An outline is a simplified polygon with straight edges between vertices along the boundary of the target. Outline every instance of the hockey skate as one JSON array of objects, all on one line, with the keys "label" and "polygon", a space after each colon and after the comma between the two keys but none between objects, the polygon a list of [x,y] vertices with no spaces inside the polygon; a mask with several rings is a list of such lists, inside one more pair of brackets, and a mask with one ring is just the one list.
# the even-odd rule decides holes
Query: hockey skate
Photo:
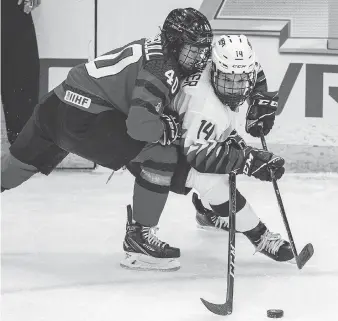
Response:
[{"label": "hockey skate", "polygon": [[177,271],[180,267],[180,263],[178,259],[180,256],[180,249],[172,247],[168,244],[160,240],[156,235],[157,227],[148,227],[132,221],[131,216],[128,220],[126,228],[126,234],[123,245],[125,253],[125,258],[120,264],[122,267],[135,270],[146,270],[169,271]]},{"label": "hockey skate", "polygon": [[196,193],[193,193],[192,200],[196,210],[196,217],[197,227],[204,230],[212,230],[219,231],[223,230],[225,231],[229,231],[228,224],[229,226],[229,221],[228,217],[221,217],[217,215],[211,210],[204,207],[200,199]]},{"label": "hockey skate", "polygon": [[[281,238],[280,234],[270,232],[262,222],[258,222],[260,223],[252,230],[243,233],[255,247],[255,253],[259,252],[271,258],[276,261],[283,262],[295,263],[295,261],[293,253],[289,243]],[[196,220],[199,228],[211,230],[228,231],[228,218],[221,217],[217,215],[211,210],[204,207],[198,195],[194,193],[192,199],[192,201],[196,209]]]},{"label": "hockey skate", "polygon": [[282,235],[270,232],[264,223],[260,222],[254,229],[243,233],[250,241],[255,247],[255,253],[259,252],[278,262],[287,262],[294,263],[294,256],[290,244],[285,240],[280,236]]}]

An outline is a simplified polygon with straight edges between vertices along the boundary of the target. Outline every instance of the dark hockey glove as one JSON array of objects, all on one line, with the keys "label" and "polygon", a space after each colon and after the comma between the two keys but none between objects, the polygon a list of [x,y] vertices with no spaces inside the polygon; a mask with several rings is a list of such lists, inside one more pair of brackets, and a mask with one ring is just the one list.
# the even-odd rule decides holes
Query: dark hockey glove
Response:
[{"label": "dark hockey glove", "polygon": [[230,143],[238,149],[243,150],[247,147],[247,145],[242,137],[238,134],[236,130],[233,130],[228,137],[226,141]]},{"label": "dark hockey glove", "polygon": [[162,114],[160,118],[164,126],[164,132],[162,136],[158,142],[163,146],[170,145],[176,140],[179,138],[180,130],[180,126],[178,121],[175,116]]},{"label": "dark hockey glove", "polygon": [[259,126],[260,122],[263,126],[263,131],[264,135],[268,134],[274,125],[275,115],[278,105],[278,91],[273,92],[260,92],[254,94],[250,99],[251,102],[248,108],[246,119],[246,124],[245,128],[247,133],[254,137],[260,137],[260,131]]},{"label": "dark hockey glove", "polygon": [[249,176],[254,176],[254,177],[263,181],[271,181],[272,177],[271,178],[270,170],[272,170],[275,179],[280,179],[283,175],[285,171],[284,164],[285,162],[283,158],[275,155],[272,153],[259,149],[253,148],[249,146],[244,150],[245,156],[243,161],[238,172],[240,174],[245,174]]}]

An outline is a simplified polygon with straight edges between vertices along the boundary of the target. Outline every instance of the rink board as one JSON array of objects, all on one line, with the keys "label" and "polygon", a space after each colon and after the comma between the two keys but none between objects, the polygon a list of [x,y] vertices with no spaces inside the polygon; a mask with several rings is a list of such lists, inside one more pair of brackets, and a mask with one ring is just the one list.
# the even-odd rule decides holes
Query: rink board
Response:
[{"label": "rink board", "polygon": [[[96,19],[93,1],[61,0],[57,7],[48,2],[38,8],[34,13],[41,59],[52,59],[56,65],[42,71],[49,86],[42,86],[49,90],[61,82],[65,77],[70,67],[65,65],[74,62],[93,58],[95,54],[95,41],[97,53],[101,54],[136,38],[154,34],[170,9],[180,6],[193,6],[205,13],[210,20],[215,36],[225,33],[244,33],[248,35],[266,74],[270,90],[280,90],[280,107],[274,128],[267,138],[268,147],[285,158],[288,170],[297,171],[337,171],[338,147],[338,50],[327,50],[327,39],[336,39],[336,3],[332,0],[313,0],[309,6],[302,2],[277,0],[267,6],[265,0],[175,0],[163,3],[159,8],[157,0],[147,0],[143,3],[127,0],[123,2],[104,0],[98,2]],[[62,167],[77,168],[92,168],[94,164],[73,155],[63,162]],[[248,136],[243,129],[246,108],[243,106],[239,123],[239,131],[248,143],[259,146],[259,141]],[[78,8],[82,15],[73,15]],[[113,19],[110,12],[118,12]],[[113,37],[111,30],[118,30]],[[97,33],[95,33],[95,18],[97,26]],[[146,14],[150,19],[143,19]]]},{"label": "rink board", "polygon": [[[33,12],[34,21],[37,35],[39,50],[40,62],[40,96],[43,96],[47,91],[51,90],[65,79],[69,70],[72,65],[76,65],[81,61],[86,61],[95,57],[95,1],[89,0],[60,0],[57,6],[53,3],[49,1],[45,1],[42,5]],[[58,166],[59,169],[91,169],[95,168],[95,164],[73,154],[69,154]],[[51,67],[45,68],[46,62],[51,62]]]},{"label": "rink board", "polygon": [[[338,50],[328,49],[328,39],[336,37],[335,32],[338,22],[333,18],[337,11],[337,3],[333,0],[313,0],[310,4],[293,0],[286,2],[282,0],[277,0],[272,3],[261,0],[203,0],[200,9],[209,19],[216,37],[222,34],[246,34],[249,38],[256,53],[257,59],[261,64],[265,72],[270,92],[278,89],[280,97],[275,126],[266,138],[269,149],[285,158],[288,171],[338,171]],[[244,130],[246,108],[242,108],[240,113],[238,130],[248,144],[260,147],[260,142],[246,134]]]}]

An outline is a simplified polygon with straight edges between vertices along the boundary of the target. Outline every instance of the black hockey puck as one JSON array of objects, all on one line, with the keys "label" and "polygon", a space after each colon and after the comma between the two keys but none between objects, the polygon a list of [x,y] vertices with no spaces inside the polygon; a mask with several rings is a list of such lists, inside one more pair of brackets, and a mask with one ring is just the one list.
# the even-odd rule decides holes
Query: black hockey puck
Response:
[{"label": "black hockey puck", "polygon": [[272,318],[282,318],[284,315],[284,311],[279,309],[271,309],[267,310],[267,317]]}]

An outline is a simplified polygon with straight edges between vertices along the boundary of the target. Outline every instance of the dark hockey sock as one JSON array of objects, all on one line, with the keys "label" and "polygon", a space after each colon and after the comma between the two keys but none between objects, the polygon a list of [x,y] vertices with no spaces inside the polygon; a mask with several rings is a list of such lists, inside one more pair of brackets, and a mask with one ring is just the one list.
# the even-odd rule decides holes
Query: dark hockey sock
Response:
[{"label": "dark hockey sock", "polygon": [[[250,205],[242,195],[237,191],[236,210],[236,230],[239,232],[246,232],[253,229],[257,226],[259,222],[259,218],[253,210]],[[229,201],[222,204],[216,205],[211,205],[212,209],[219,215],[225,217],[229,217]]]},{"label": "dark hockey sock", "polygon": [[242,233],[246,236],[254,243],[256,244],[260,242],[261,238],[261,237],[265,232],[267,229],[267,228],[263,222],[259,221],[258,225],[254,228],[248,231]]},{"label": "dark hockey sock", "polygon": [[167,200],[169,192],[169,187],[161,189],[161,193],[150,190],[142,186],[135,182],[134,188],[133,203],[133,219],[137,222],[144,226],[152,227],[157,225]]},{"label": "dark hockey sock", "polygon": [[134,186],[133,205],[133,219],[137,222],[145,226],[156,226],[158,223],[168,197],[171,181],[177,164],[178,154],[178,150],[176,146],[164,147],[158,144],[155,144],[144,148],[134,161],[128,164],[127,168],[136,178]]},{"label": "dark hockey sock", "polygon": [[[218,205],[210,205],[211,207],[219,216],[224,217],[228,217],[229,215],[229,201],[226,202]],[[246,200],[238,190],[236,190],[236,213],[243,209],[246,203]]]},{"label": "dark hockey sock", "polygon": [[9,152],[1,157],[1,192],[5,189],[10,189],[14,188],[18,186],[27,180],[32,176],[38,172],[37,168],[31,165],[25,164],[16,158]]}]

